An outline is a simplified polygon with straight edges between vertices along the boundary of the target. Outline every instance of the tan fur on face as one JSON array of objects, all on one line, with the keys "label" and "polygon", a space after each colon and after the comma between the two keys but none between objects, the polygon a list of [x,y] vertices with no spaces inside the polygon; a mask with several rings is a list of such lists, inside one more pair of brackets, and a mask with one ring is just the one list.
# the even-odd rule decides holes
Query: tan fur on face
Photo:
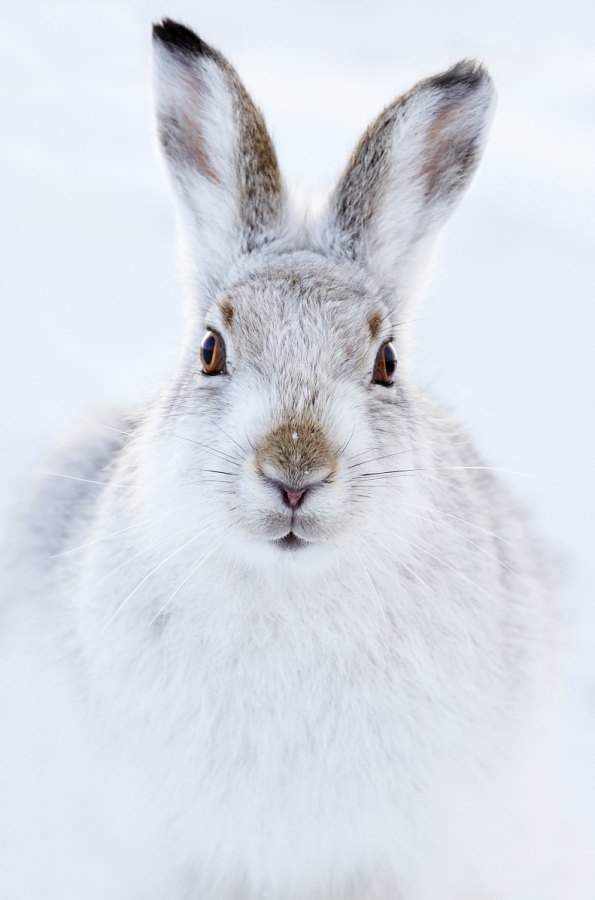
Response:
[{"label": "tan fur on face", "polygon": [[234,310],[231,304],[228,300],[224,300],[220,305],[221,314],[225,323],[228,328],[231,328],[233,320],[234,314]]},{"label": "tan fur on face", "polygon": [[368,323],[371,335],[372,341],[376,340],[380,332],[381,326],[385,316],[379,311],[369,316]]},{"label": "tan fur on face", "polygon": [[337,464],[337,454],[318,422],[307,414],[284,421],[266,435],[256,449],[256,464],[260,471],[274,469],[278,474],[280,480],[292,486],[298,487],[318,478],[326,478],[333,474]]}]

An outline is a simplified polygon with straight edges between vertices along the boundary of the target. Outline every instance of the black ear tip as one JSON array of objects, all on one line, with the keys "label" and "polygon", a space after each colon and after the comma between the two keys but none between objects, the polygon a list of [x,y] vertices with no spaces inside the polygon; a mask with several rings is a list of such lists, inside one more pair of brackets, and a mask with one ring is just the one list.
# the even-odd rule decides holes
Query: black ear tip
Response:
[{"label": "black ear tip", "polygon": [[475,60],[463,59],[446,71],[434,77],[432,80],[436,86],[445,89],[453,88],[461,90],[472,91],[476,90],[483,86],[486,87],[492,83],[492,79],[487,70],[482,64]]},{"label": "black ear tip", "polygon": [[153,25],[153,40],[162,42],[173,52],[189,57],[213,56],[213,50],[190,29],[182,24],[167,18],[161,22]]}]

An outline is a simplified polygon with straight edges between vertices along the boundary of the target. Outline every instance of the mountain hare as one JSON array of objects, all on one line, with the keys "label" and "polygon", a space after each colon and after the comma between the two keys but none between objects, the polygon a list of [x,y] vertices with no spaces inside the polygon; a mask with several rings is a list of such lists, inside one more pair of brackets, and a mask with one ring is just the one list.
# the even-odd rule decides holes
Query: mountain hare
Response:
[{"label": "mountain hare", "polygon": [[155,402],[135,416],[109,416],[79,432],[49,463],[8,542],[3,611],[5,698],[2,867],[6,898],[222,900],[485,900],[592,897],[582,868],[579,832],[571,831],[555,775],[556,721],[561,666],[561,618],[549,565],[522,514],[446,413],[411,381],[406,326],[439,228],[466,189],[479,163],[495,103],[493,83],[483,66],[466,60],[416,86],[385,109],[363,136],[320,215],[306,219],[292,206],[261,114],[227,60],[185,27],[167,19],[154,28],[158,130],[178,204],[188,283],[188,331],[177,371]]}]

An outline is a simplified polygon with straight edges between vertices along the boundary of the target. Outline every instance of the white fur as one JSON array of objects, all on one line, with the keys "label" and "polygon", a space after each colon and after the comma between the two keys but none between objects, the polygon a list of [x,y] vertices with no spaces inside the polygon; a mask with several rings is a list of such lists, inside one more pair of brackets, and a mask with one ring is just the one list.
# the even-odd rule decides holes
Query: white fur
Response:
[{"label": "white fur", "polygon": [[[419,165],[440,97],[422,87],[390,135],[391,166],[356,257],[347,260],[334,198],[313,228],[298,230],[286,208],[270,241],[248,255],[242,252],[236,159],[238,136],[225,71],[209,58],[190,72],[158,42],[157,97],[159,116],[183,105],[200,124],[217,183],[170,157],[191,263],[192,317],[179,369],[153,405],[133,419],[117,416],[82,430],[45,468],[60,475],[42,476],[10,538],[5,570],[6,704],[10,734],[5,754],[9,800],[3,813],[4,876],[11,898],[117,898],[321,900],[586,900],[594,895],[579,842],[570,831],[555,775],[556,717],[561,678],[560,612],[549,565],[517,508],[447,415],[410,381],[400,314],[414,296],[418,246],[430,239],[456,199],[450,195],[424,202]],[[338,457],[334,479],[309,494],[290,527],[310,544],[290,553],[273,543],[287,533],[293,515],[255,466],[255,449],[278,423],[313,409]],[[457,133],[478,131],[482,144],[494,97],[488,80],[457,112]],[[210,378],[200,372],[198,345],[206,328],[216,328],[226,340],[228,375]],[[376,352],[390,338],[402,354],[394,388],[372,383]],[[371,342],[367,319],[380,309],[384,316],[379,335]],[[24,685],[26,709],[11,695],[16,672]],[[233,328],[227,326],[220,307],[226,297],[234,306]],[[19,868],[25,844],[31,864]]]}]

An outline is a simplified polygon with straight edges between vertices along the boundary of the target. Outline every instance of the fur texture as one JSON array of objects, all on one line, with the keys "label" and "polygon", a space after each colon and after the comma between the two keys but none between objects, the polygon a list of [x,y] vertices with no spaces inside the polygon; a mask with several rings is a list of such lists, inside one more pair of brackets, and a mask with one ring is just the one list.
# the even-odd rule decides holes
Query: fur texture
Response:
[{"label": "fur texture", "polygon": [[[292,208],[264,122],[228,61],[184,27],[168,20],[154,28],[158,130],[177,200],[187,263],[189,330],[177,372],[151,407],[131,418],[118,416],[88,428],[56,456],[11,535],[5,571],[4,629],[24,652],[9,654],[9,673],[29,671],[23,657],[35,656],[40,674],[22,676],[52,721],[39,741],[50,761],[31,789],[31,807],[69,831],[36,839],[34,852],[47,861],[43,896],[223,900],[507,900],[592,898],[580,856],[568,853],[561,832],[569,833],[554,778],[555,718],[560,676],[560,616],[549,565],[521,513],[453,421],[410,380],[405,324],[439,227],[453,209],[478,165],[494,105],[493,85],[484,67],[467,61],[419,84],[384,110],[362,138],[319,219],[305,223]],[[225,343],[225,373],[211,377],[200,371],[200,342],[206,330],[215,330]],[[387,340],[396,347],[400,362],[392,386],[374,383],[376,354]],[[5,846],[15,846],[23,834],[7,826]],[[287,504],[288,489],[301,496],[297,506]]]}]

